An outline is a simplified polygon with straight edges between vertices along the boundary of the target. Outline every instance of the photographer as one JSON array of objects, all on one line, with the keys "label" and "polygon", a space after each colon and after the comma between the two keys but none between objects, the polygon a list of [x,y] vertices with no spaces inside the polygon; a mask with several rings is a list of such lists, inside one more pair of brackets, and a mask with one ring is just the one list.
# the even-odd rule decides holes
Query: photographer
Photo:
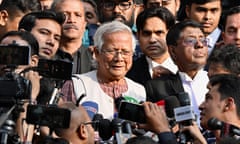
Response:
[{"label": "photographer", "polygon": [[[31,70],[26,72],[23,72],[26,68],[33,67],[37,66],[38,62],[38,43],[34,36],[28,32],[20,31],[11,31],[7,33],[1,38],[0,43],[2,45],[6,45],[11,46],[9,45],[22,46],[29,46],[31,50],[31,53],[29,65],[20,65],[15,67],[17,68],[12,68],[7,65],[1,65],[1,70],[5,75],[10,74],[14,76],[15,77],[20,77],[22,76],[27,79],[30,80],[31,84],[31,93],[29,97],[31,102],[35,102],[39,92],[40,88],[40,81],[41,77],[39,76],[37,72]],[[34,127],[30,125],[27,125],[24,121],[26,113],[25,112],[20,114],[19,118],[17,120],[17,126],[16,130],[22,142],[31,142],[33,133]],[[26,105],[27,107],[29,101],[25,101],[24,105],[23,106],[26,111]]]}]

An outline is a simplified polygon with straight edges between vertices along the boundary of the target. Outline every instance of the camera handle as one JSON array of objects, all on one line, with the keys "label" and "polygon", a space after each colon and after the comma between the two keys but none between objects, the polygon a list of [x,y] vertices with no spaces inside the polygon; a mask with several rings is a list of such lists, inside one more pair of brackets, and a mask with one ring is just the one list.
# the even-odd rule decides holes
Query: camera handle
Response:
[{"label": "camera handle", "polygon": [[52,93],[51,98],[49,101],[49,105],[54,105],[58,104],[58,102],[61,96],[62,98],[63,94],[63,93],[60,92],[60,88],[61,88],[64,82],[62,81],[64,80],[55,80],[55,87]]},{"label": "camera handle", "polygon": [[54,88],[51,98],[49,102],[50,105],[58,104],[58,102],[61,96],[62,98],[63,95],[58,88]]},{"label": "camera handle", "polygon": [[[9,134],[13,133],[13,132],[15,128],[15,122],[11,120],[8,119],[13,110],[16,108],[16,104],[12,106],[7,112],[2,114],[0,118],[0,128],[1,126],[0,132],[1,136],[0,140],[0,144],[7,144],[8,142],[8,138]],[[19,140],[15,139],[13,139],[17,141]]]},{"label": "camera handle", "polygon": [[0,127],[3,125],[10,115],[15,108],[17,106],[15,105],[11,107],[8,111],[8,112],[2,114],[0,118]]}]

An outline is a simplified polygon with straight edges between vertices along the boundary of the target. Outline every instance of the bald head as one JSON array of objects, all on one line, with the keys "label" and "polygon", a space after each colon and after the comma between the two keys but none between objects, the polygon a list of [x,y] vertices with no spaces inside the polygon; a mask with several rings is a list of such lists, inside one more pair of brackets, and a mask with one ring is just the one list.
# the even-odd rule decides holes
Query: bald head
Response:
[{"label": "bald head", "polygon": [[71,116],[70,125],[68,129],[59,129],[55,130],[57,135],[61,137],[68,137],[72,135],[77,130],[81,123],[83,123],[87,121],[90,121],[90,119],[85,109],[81,106],[77,107],[74,103],[70,102],[65,102],[67,103],[60,104],[59,107],[61,108],[65,108],[70,110],[71,112]]}]

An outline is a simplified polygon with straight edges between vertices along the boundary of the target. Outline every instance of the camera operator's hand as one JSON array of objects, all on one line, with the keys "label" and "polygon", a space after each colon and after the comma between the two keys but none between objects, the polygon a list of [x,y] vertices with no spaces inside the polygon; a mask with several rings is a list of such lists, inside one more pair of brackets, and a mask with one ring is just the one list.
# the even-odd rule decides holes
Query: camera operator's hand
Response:
[{"label": "camera operator's hand", "polygon": [[164,132],[170,132],[169,124],[167,118],[167,117],[163,108],[158,106],[158,105],[151,102],[144,102],[143,104],[145,112],[146,118],[146,124],[139,124],[139,128],[146,129],[144,130],[149,130],[158,134]]},{"label": "camera operator's hand", "polygon": [[203,135],[202,134],[196,122],[193,122],[193,124],[189,126],[185,126],[180,130],[185,131],[189,131],[189,132],[194,139],[194,144],[207,144],[207,142]]},{"label": "camera operator's hand", "polygon": [[23,75],[23,77],[25,77],[27,79],[31,81],[32,87],[31,99],[34,101],[35,101],[39,93],[40,89],[40,79],[42,78],[38,73],[38,72],[30,70],[30,71],[25,72]]}]

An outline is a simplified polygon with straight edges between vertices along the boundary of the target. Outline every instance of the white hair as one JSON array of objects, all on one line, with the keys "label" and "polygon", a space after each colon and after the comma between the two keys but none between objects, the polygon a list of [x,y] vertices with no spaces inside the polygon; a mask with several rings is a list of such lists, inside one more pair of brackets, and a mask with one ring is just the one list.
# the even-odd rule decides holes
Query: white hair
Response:
[{"label": "white hair", "polygon": [[97,30],[95,34],[93,40],[94,38],[94,46],[96,46],[96,47],[100,52],[104,43],[104,39],[103,38],[104,34],[109,34],[117,32],[121,32],[126,31],[130,33],[131,35],[132,33],[132,46],[133,52],[135,51],[136,43],[136,41],[131,29],[126,25],[121,22],[117,21],[113,21],[111,22],[103,23]]}]

